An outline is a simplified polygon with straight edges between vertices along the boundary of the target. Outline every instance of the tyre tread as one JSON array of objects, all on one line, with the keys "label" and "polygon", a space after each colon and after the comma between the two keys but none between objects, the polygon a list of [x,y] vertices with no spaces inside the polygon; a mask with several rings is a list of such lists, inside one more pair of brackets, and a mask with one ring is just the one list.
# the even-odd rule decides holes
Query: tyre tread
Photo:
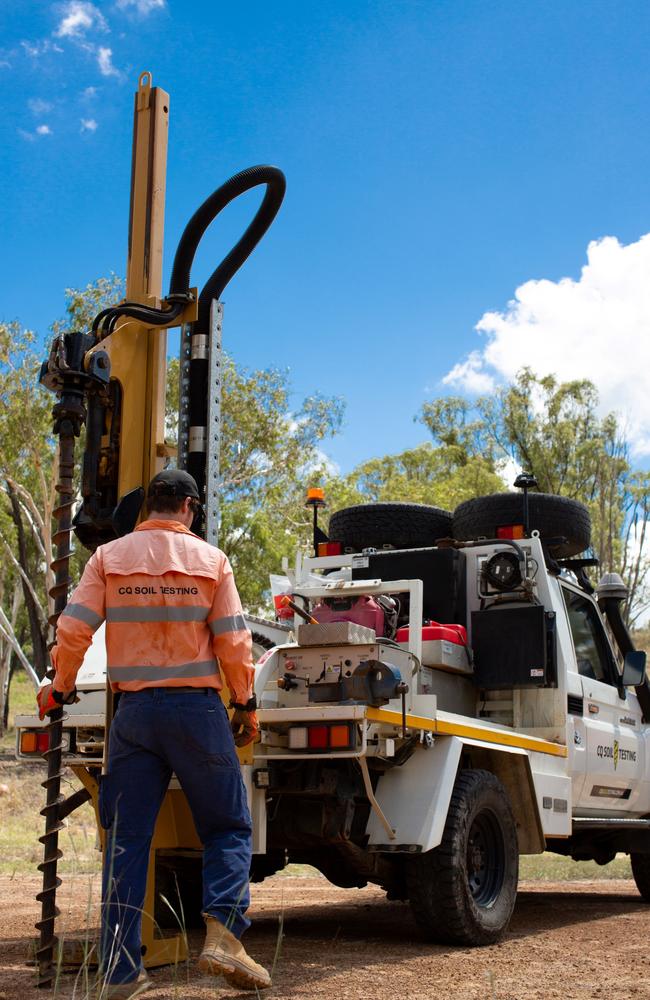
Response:
[{"label": "tyre tread", "polygon": [[[566,558],[577,555],[589,547],[591,540],[591,521],[588,509],[579,501],[567,497],[541,493],[529,493],[530,530],[537,529],[543,539],[561,536],[566,537],[566,542],[553,547],[553,555],[557,558]],[[513,518],[523,518],[523,502],[520,493],[496,493],[466,501],[457,506],[453,514],[453,537],[463,541],[494,536],[496,528],[513,523]]]},{"label": "tyre tread", "polygon": [[630,856],[632,872],[636,886],[641,896],[644,901],[650,903],[650,854],[633,852]]},{"label": "tyre tread", "polygon": [[441,537],[450,537],[452,532],[452,513],[433,506],[402,502],[382,502],[351,506],[331,514],[328,532],[332,541],[339,541],[347,548],[358,550],[371,547],[380,548],[389,546],[399,549],[432,545]]},{"label": "tyre tread", "polygon": [[[456,873],[456,853],[453,843],[454,831],[460,827],[471,806],[471,799],[481,787],[487,786],[502,796],[509,812],[513,833],[516,829],[504,787],[491,772],[479,769],[459,772],[452,794],[442,841],[438,847],[416,858],[407,870],[407,885],[411,907],[418,925],[426,938],[447,944],[476,945],[490,944],[499,939],[505,931],[505,926],[499,930],[479,929],[468,921],[463,905],[462,892]],[[516,868],[518,871],[518,856],[516,856]]]}]

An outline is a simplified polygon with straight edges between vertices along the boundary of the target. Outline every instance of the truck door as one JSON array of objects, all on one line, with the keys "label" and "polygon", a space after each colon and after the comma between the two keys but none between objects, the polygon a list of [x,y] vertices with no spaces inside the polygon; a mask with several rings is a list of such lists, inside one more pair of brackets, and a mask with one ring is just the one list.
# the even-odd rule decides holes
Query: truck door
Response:
[{"label": "truck door", "polygon": [[640,790],[640,777],[644,772],[644,745],[641,736],[642,715],[636,694],[632,690],[621,689],[619,684],[620,670],[602,619],[595,603],[585,594],[563,584],[563,592],[582,686],[583,702],[582,727],[576,721],[578,734],[581,728],[586,751],[586,778],[574,807],[580,814],[635,813]]}]

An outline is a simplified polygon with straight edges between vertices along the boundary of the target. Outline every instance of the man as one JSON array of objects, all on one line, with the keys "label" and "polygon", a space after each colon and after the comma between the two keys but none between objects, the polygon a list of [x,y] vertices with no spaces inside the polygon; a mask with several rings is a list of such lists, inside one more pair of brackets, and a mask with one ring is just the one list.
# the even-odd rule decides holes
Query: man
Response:
[{"label": "man", "polygon": [[[38,700],[41,716],[74,698],[76,676],[95,629],[106,620],[107,676],[120,701],[110,730],[108,769],[100,784],[99,807],[101,823],[107,832],[104,862],[101,949],[102,972],[107,984],[102,996],[125,999],[146,988],[147,978],[141,966],[140,931],[151,836],[172,772],[177,776],[188,800],[203,847],[203,912],[208,933],[198,966],[237,987],[254,990],[270,986],[269,973],[249,957],[238,939],[249,924],[245,914],[249,904],[248,880],[251,854],[251,823],[234,743],[243,747],[257,736],[250,637],[227,557],[188,530],[200,506],[197,485],[189,473],[165,469],[149,483],[146,504],[147,517],[133,533],[99,547],[88,562],[80,582],[59,620],[52,661],[56,673],[53,684],[41,689]],[[220,666],[229,687],[234,714],[230,725],[220,693]]]}]

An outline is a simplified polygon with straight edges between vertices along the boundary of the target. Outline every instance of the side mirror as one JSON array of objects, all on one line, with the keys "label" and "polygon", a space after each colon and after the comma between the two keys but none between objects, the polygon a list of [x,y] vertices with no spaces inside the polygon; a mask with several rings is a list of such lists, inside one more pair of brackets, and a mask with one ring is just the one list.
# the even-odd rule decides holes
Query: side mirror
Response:
[{"label": "side mirror", "polygon": [[629,651],[625,656],[623,671],[621,680],[624,687],[634,686],[638,686],[642,683],[645,676],[646,660],[646,653],[643,651]]}]

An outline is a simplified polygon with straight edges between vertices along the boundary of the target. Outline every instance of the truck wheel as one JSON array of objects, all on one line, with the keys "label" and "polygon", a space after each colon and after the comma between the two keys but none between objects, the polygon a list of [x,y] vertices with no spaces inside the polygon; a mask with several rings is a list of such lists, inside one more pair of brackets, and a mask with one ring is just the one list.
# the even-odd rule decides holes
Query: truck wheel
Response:
[{"label": "truck wheel", "polygon": [[431,546],[441,537],[451,537],[452,525],[452,514],[434,506],[397,502],[364,504],[345,508],[331,515],[329,525],[330,540],[342,542],[344,549],[359,551],[365,548],[375,548],[390,547],[398,549]]},{"label": "truck wheel", "polygon": [[645,902],[650,902],[650,854],[632,852],[630,857],[633,876],[638,890],[641,896]]},{"label": "truck wheel", "polygon": [[409,858],[407,881],[410,902],[416,921],[427,938],[449,944],[480,946],[492,944],[504,935],[514,909],[518,879],[518,847],[515,823],[508,797],[502,783],[491,773],[482,769],[459,772],[452,796],[442,841],[434,850]]},{"label": "truck wheel", "polygon": [[[583,504],[570,498],[540,493],[529,493],[529,517],[531,530],[538,530],[542,539],[563,538],[567,540],[549,548],[555,558],[566,558],[576,555],[589,547],[591,538],[591,525],[589,512]],[[523,496],[518,493],[498,493],[462,502],[455,510],[453,516],[453,537],[459,540],[473,540],[481,537],[494,538],[499,527],[523,523]]]}]

